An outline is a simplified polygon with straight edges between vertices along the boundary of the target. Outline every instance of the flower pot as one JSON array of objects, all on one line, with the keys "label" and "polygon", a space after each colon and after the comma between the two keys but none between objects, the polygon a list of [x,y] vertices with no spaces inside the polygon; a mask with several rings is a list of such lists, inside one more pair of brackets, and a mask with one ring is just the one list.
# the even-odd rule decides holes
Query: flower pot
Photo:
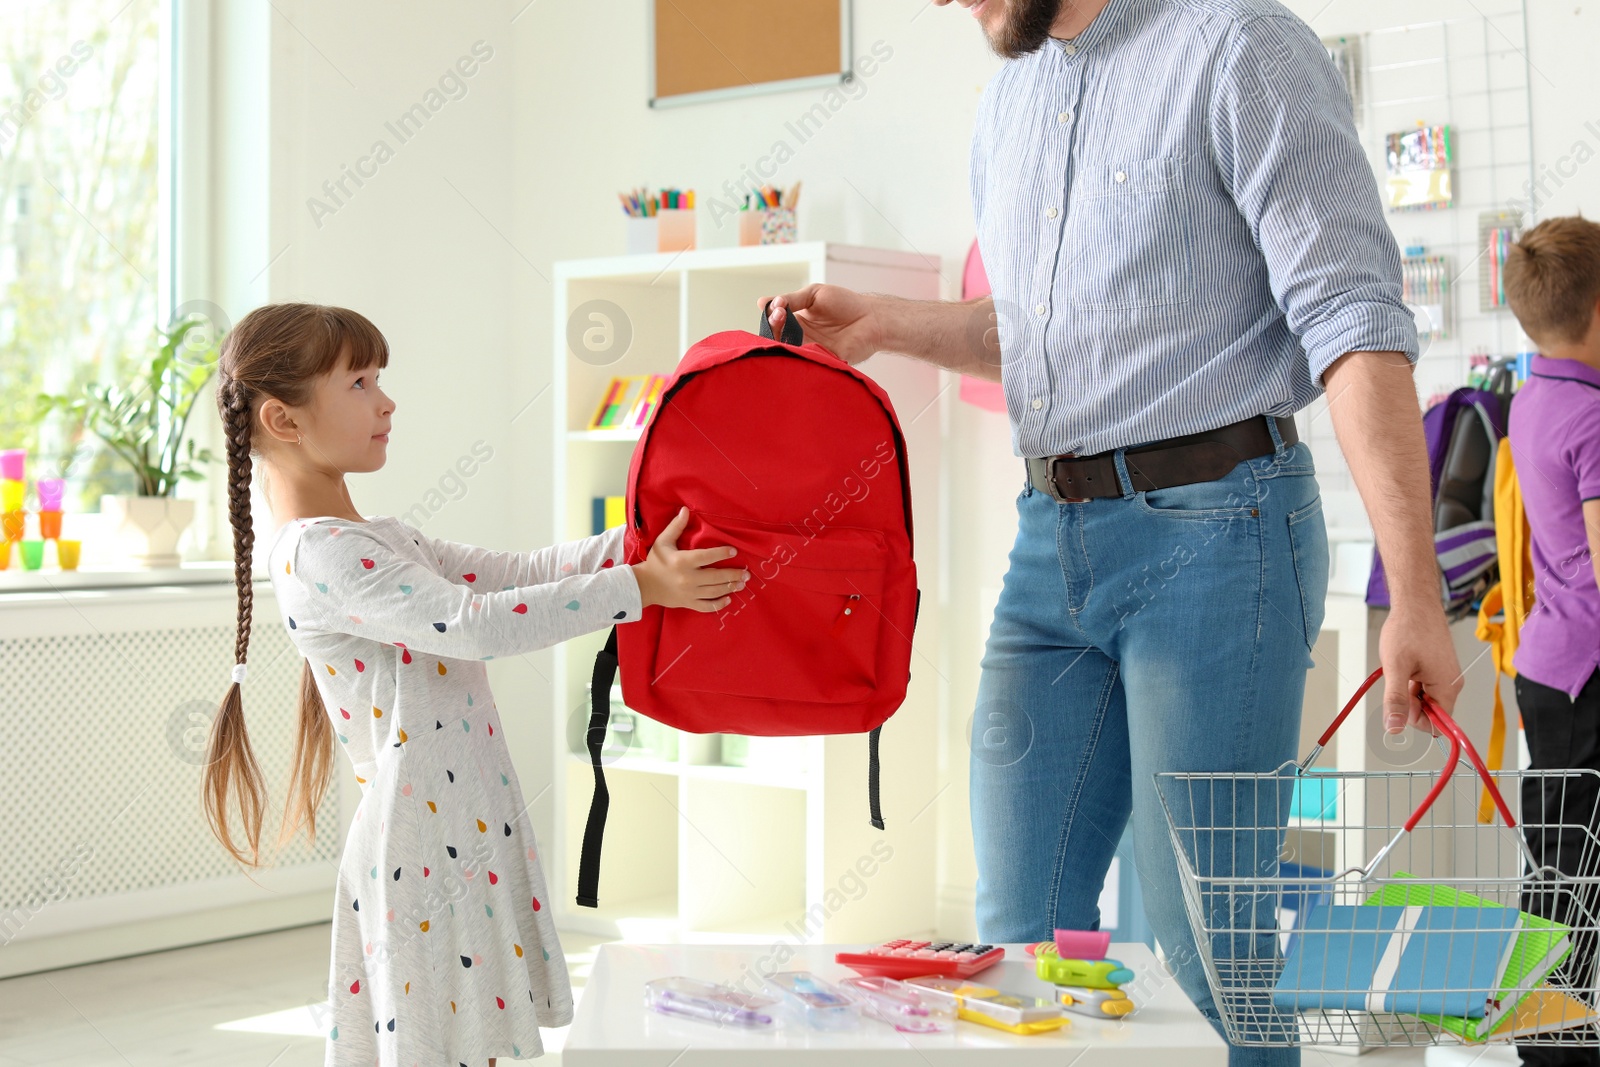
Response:
[{"label": "flower pot", "polygon": [[101,497],[101,510],[105,517],[105,528],[123,562],[128,566],[156,568],[181,566],[181,559],[176,550],[178,540],[191,523],[194,515],[194,500],[167,497],[108,495]]}]

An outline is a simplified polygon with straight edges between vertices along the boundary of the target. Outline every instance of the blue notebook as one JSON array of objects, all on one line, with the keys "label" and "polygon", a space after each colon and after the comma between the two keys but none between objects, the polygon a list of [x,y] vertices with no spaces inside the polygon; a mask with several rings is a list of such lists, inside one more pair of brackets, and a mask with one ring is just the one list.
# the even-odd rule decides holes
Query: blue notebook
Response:
[{"label": "blue notebook", "polygon": [[1319,903],[1304,919],[1273,992],[1274,1005],[1281,1011],[1348,1010],[1482,1018],[1499,989],[1521,924],[1521,913],[1512,908],[1421,906],[1333,906]]}]

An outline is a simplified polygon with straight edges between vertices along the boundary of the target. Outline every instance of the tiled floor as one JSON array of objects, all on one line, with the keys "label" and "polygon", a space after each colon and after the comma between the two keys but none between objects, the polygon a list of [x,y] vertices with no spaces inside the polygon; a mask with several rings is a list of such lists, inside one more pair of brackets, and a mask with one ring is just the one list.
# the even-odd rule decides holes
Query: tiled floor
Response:
[{"label": "tiled floor", "polygon": [[[321,1067],[325,1039],[311,1009],[324,1003],[330,934],[326,923],[289,930],[8,979],[0,980],[0,1067],[47,1065],[54,1067],[241,1067]],[[1379,1050],[1359,1057],[1308,1051],[1302,1067],[1424,1067],[1422,1050]],[[1479,1051],[1435,1049],[1425,1067],[1517,1067],[1517,1059],[1506,1050]],[[569,962],[575,995],[581,997],[599,941],[581,935],[564,934],[561,939]],[[558,1067],[564,1030],[546,1030],[547,1064]]]}]

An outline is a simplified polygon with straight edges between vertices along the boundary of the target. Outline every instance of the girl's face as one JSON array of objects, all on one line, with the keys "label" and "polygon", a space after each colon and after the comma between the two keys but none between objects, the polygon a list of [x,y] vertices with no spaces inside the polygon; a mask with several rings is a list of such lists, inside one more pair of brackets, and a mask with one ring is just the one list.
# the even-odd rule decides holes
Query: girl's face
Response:
[{"label": "girl's face", "polygon": [[376,365],[354,370],[342,362],[339,368],[318,379],[309,406],[290,409],[271,399],[264,407],[261,418],[279,444],[275,453],[324,472],[343,474],[376,471],[384,465],[395,403],[378,385],[380,370]]}]

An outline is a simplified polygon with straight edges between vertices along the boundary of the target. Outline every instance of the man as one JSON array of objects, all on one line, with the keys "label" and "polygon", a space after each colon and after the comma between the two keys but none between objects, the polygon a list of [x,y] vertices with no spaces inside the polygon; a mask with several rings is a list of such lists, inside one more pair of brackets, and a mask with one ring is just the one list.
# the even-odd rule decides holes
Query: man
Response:
[{"label": "man", "polygon": [[[972,304],[902,301],[821,284],[773,300],[774,329],[792,311],[813,340],[853,364],[886,350],[1004,383],[1016,454],[1026,459],[1017,538],[983,658],[972,742],[972,821],[978,866],[977,927],[983,941],[1030,941],[1098,923],[1097,899],[1117,841],[1130,817],[1147,913],[1189,996],[1216,1026],[1220,1020],[1184,909],[1172,843],[1152,775],[1161,772],[1267,773],[1296,756],[1305,674],[1321,623],[1330,561],[1312,459],[1290,416],[1327,390],[1331,417],[1391,573],[1393,606],[1380,638],[1389,732],[1418,720],[1423,689],[1450,710],[1462,684],[1442,608],[1432,537],[1429,478],[1412,368],[1418,352],[1414,320],[1401,299],[1401,266],[1340,78],[1313,31],[1273,0],[961,0],[1007,63],[984,90],[972,143],[971,182],[981,250],[994,298]],[[1261,808],[1240,797],[1238,811],[1197,789],[1172,797],[1175,820],[1220,831],[1188,835],[1201,876],[1273,877],[1288,791]],[[1272,958],[1277,941],[1270,899],[1237,913],[1207,911],[1208,942],[1228,983],[1228,958]],[[1288,1045],[1294,1019],[1273,1015],[1257,991],[1255,1003],[1228,998],[1236,1037]],[[1230,1064],[1297,1064],[1297,1048],[1235,1045]]]}]

